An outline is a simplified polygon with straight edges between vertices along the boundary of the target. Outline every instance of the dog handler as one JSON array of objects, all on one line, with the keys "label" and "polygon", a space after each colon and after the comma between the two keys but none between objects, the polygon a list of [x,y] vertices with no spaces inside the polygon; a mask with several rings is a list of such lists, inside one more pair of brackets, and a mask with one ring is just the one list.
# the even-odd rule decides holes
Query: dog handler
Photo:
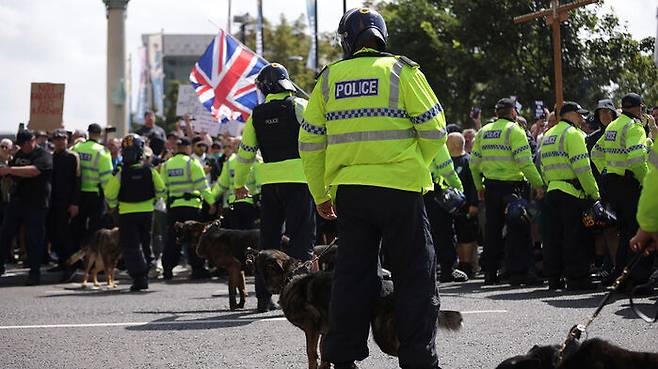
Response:
[{"label": "dog handler", "polygon": [[[303,261],[311,259],[315,237],[315,222],[313,201],[306,180],[298,148],[298,137],[307,101],[293,96],[295,89],[284,66],[273,62],[262,69],[256,80],[257,87],[266,97],[266,101],[255,108],[252,115],[247,121],[238,153],[235,180],[236,194],[237,198],[245,198],[249,192],[245,186],[250,169],[255,159],[256,151],[260,149],[263,159],[258,176],[262,184],[261,191],[261,212],[260,245],[261,250],[276,248],[280,245],[283,223],[290,242],[286,251],[290,256]],[[255,282],[256,293],[258,300],[258,311],[263,312],[277,308],[265,286],[262,275],[257,272]]]},{"label": "dog handler", "polygon": [[380,292],[380,281],[377,274],[380,240],[392,268],[392,276],[396,289],[396,332],[400,341],[399,364],[401,368],[439,368],[435,345],[436,327],[439,298],[436,282],[436,267],[435,254],[422,194],[433,189],[429,166],[441,151],[443,161],[450,159],[446,146],[445,118],[440,104],[416,63],[407,58],[386,53],[387,31],[383,18],[374,10],[362,8],[349,10],[341,19],[338,30],[345,58],[324,68],[319,77],[305,113],[299,138],[299,148],[309,186],[319,213],[325,219],[337,218],[340,246],[337,251],[329,314],[329,329],[325,343],[327,359],[338,368],[357,368],[353,361],[365,359],[369,354],[367,344],[373,300]]},{"label": "dog handler", "polygon": [[136,291],[148,289],[148,266],[142,249],[150,250],[150,235],[155,199],[164,197],[165,193],[164,182],[156,170],[141,163],[144,153],[144,142],[141,137],[136,134],[129,134],[122,141],[123,167],[113,176],[109,180],[105,190],[105,197],[111,209],[118,207],[119,218],[119,236],[122,253],[126,268],[133,281],[130,291]]},{"label": "dog handler", "polygon": [[637,216],[637,220],[639,224],[639,229],[634,237],[630,241],[631,247],[635,252],[639,252],[643,250],[647,254],[652,251],[658,250],[658,153],[654,145],[648,155],[647,161],[648,163],[648,171],[644,178],[643,186],[639,202]]}]

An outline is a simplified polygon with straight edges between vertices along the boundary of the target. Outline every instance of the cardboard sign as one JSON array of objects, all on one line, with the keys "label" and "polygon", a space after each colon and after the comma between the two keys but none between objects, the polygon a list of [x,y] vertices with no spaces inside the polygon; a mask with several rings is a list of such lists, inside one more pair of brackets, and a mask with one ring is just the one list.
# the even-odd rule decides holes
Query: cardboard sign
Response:
[{"label": "cardboard sign", "polygon": [[544,114],[544,102],[542,101],[535,101],[535,106],[534,115],[535,119],[537,119],[541,118]]},{"label": "cardboard sign", "polygon": [[201,103],[198,98],[194,89],[191,85],[179,85],[177,105],[176,106],[176,114],[180,116],[187,114],[190,116],[191,120],[192,128],[194,132],[206,132],[211,136],[216,136],[219,134],[220,126],[219,122],[215,120],[212,116]]},{"label": "cardboard sign", "polygon": [[31,83],[30,118],[28,127],[33,130],[42,130],[51,132],[55,129],[64,127],[62,121],[65,85],[52,83]]}]

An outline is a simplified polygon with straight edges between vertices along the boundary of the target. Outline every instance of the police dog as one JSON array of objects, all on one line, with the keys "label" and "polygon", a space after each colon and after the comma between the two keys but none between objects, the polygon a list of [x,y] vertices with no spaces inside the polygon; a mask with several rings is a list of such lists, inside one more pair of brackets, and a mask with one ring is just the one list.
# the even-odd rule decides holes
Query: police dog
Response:
[{"label": "police dog", "polygon": [[[229,293],[229,308],[233,310],[244,307],[247,295],[244,271],[247,251],[248,247],[257,248],[259,244],[259,230],[232,230],[220,228],[220,221],[216,221],[207,225],[201,234],[196,248],[196,252],[199,257],[207,258],[216,266],[226,269],[229,277],[228,281]],[[236,301],[236,289],[240,295],[239,302]]]},{"label": "police dog", "polygon": [[[264,250],[259,252],[256,261],[257,270],[263,274],[266,288],[273,294],[280,293],[280,304],[286,318],[294,325],[304,331],[306,339],[306,346],[309,369],[330,369],[330,363],[322,360],[324,356],[323,336],[328,332],[328,313],[331,291],[332,273],[326,272],[308,273],[303,263],[278,250]],[[374,340],[384,353],[394,356],[398,356],[399,342],[395,332],[394,310],[395,306],[395,294],[392,281],[383,280],[379,298],[375,303],[371,325]],[[439,311],[438,324],[439,328],[449,330],[460,330],[463,320],[460,312],[452,311]],[[320,343],[320,358],[316,351]],[[318,358],[322,359],[318,368]]]},{"label": "police dog", "polygon": [[658,353],[637,352],[624,349],[601,339],[595,338],[584,341],[581,345],[576,342],[565,350],[563,362],[559,363],[560,345],[546,346],[534,346],[527,354],[514,357],[506,360],[499,365],[496,369],[614,369],[658,369]]},{"label": "police dog", "polygon": [[70,266],[84,258],[85,270],[81,288],[86,288],[91,271],[92,280],[94,288],[101,286],[97,279],[97,272],[104,271],[106,278],[108,288],[116,288],[114,273],[117,263],[121,256],[121,251],[119,241],[119,229],[115,227],[112,229],[101,229],[95,232],[92,236],[79,251],[72,255],[66,263]]}]

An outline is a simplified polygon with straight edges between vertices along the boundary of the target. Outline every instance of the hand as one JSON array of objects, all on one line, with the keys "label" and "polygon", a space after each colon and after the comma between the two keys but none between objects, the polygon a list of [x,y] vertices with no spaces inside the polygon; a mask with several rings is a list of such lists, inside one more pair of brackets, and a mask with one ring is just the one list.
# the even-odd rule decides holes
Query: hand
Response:
[{"label": "hand", "polygon": [[0,176],[4,176],[8,174],[9,174],[10,168],[5,166],[6,167],[0,167]]},{"label": "hand", "polygon": [[333,220],[337,219],[337,215],[336,215],[334,207],[330,199],[327,201],[321,204],[316,205],[317,210],[321,217],[328,220]]},{"label": "hand", "polygon": [[476,206],[469,206],[468,209],[468,218],[476,218],[479,212],[479,208]]},{"label": "hand", "polygon": [[478,197],[480,201],[484,201],[485,199],[485,190],[483,189],[478,192]]},{"label": "hand", "polygon": [[217,211],[217,206],[215,204],[211,204],[213,205],[210,205],[208,211],[209,215],[214,215]]},{"label": "hand", "polygon": [[204,166],[204,172],[207,174],[211,172],[212,170],[213,169],[209,166],[208,165]]},{"label": "hand", "polygon": [[647,255],[652,251],[658,250],[658,232],[647,232],[643,230],[639,229],[634,237],[630,241],[630,247],[633,251],[638,252],[644,251],[644,254]]},{"label": "hand", "polygon": [[70,218],[74,218],[78,215],[79,211],[79,207],[76,205],[71,205],[68,207],[68,211]]},{"label": "hand", "polygon": [[544,198],[545,192],[544,188],[542,187],[538,188],[536,188],[536,193],[535,198],[538,200],[542,200]]},{"label": "hand", "polygon": [[244,186],[235,189],[235,194],[236,198],[240,200],[248,197],[249,195],[249,190]]}]

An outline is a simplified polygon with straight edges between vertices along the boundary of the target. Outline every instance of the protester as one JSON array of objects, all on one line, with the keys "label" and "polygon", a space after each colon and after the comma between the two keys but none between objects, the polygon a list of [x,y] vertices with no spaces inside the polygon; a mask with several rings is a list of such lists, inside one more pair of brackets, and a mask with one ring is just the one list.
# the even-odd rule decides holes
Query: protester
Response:
[{"label": "protester", "polygon": [[164,129],[155,124],[155,114],[151,111],[147,111],[144,115],[144,125],[136,130],[135,129],[135,133],[145,138],[149,141],[149,144],[155,155],[159,155],[164,150],[166,138],[166,134]]}]

